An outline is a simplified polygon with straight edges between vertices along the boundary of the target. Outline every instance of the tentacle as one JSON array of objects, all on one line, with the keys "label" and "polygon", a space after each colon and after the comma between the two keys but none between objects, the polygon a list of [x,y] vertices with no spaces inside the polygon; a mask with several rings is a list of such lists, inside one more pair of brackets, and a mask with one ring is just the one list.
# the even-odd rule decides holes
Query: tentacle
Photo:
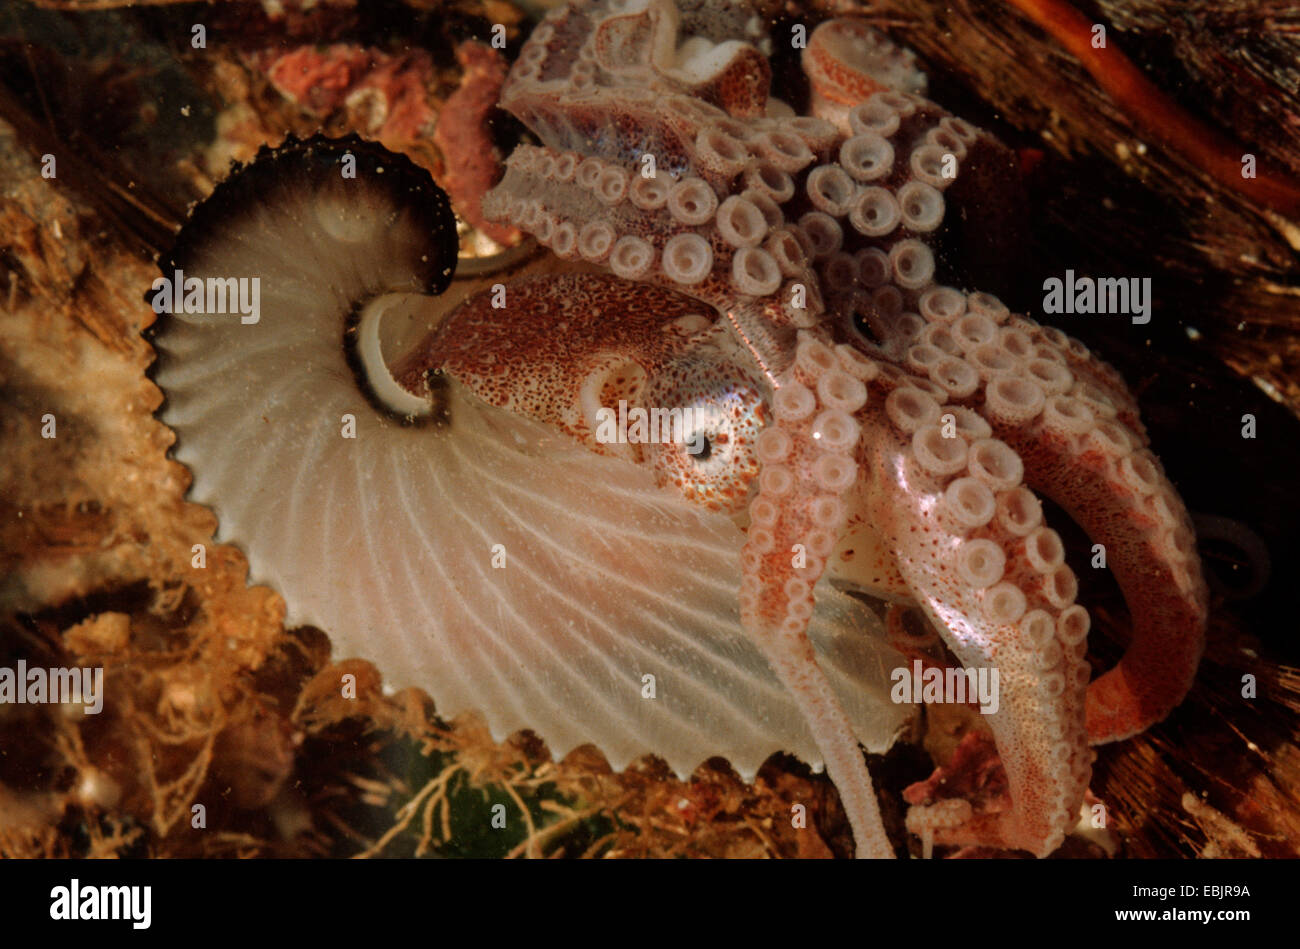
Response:
[{"label": "tentacle", "polygon": [[1000,352],[1011,360],[1005,375],[983,379],[984,412],[998,435],[1015,449],[1025,465],[1027,482],[1059,504],[1105,552],[1106,560],[1123,593],[1133,621],[1133,640],[1119,664],[1090,684],[1087,714],[1089,740],[1095,744],[1126,738],[1163,719],[1183,698],[1191,686],[1204,646],[1207,600],[1191,521],[1181,500],[1150,448],[1133,399],[1113,369],[1092,357],[1081,343],[1026,319],[1011,318],[999,332]]},{"label": "tentacle", "polygon": [[915,66],[915,55],[859,19],[833,19],[820,24],[812,33],[802,57],[802,64],[812,86],[811,107],[814,115],[835,122],[848,135],[847,114],[850,108],[867,100],[874,93],[891,89],[909,93],[924,94],[927,83],[925,75]]},{"label": "tentacle", "polygon": [[954,815],[945,809],[942,822],[915,817],[939,842],[992,844],[1046,855],[1058,846],[1071,825],[1090,776],[1090,756],[1083,734],[1083,703],[1089,668],[1083,660],[1088,622],[1086,611],[1073,604],[1074,577],[1063,563],[1063,546],[1053,530],[1027,523],[1023,512],[1036,510],[1037,502],[1021,483],[1020,465],[1008,445],[990,438],[989,426],[967,419],[959,427],[942,395],[915,387],[894,374],[878,373],[866,408],[860,415],[864,428],[862,457],[881,529],[892,542],[900,571],[928,616],[964,667],[997,674],[997,710],[987,715],[1007,774],[1013,807],[1009,813]]},{"label": "tentacle", "polygon": [[[823,118],[767,115],[700,93],[735,72],[765,100],[769,74],[738,51],[746,45],[720,43],[686,56],[701,35],[669,14],[670,3],[654,0],[635,14],[614,14],[603,4],[568,10],[533,36],[507,82],[502,102],[541,138],[542,147],[518,147],[507,162],[506,175],[483,202],[487,216],[533,234],[560,257],[605,267],[624,279],[655,283],[688,294],[727,314],[771,379],[784,370],[790,351],[789,330],[818,325],[827,311],[827,292],[841,296],[865,289],[854,252],[905,244],[890,260],[909,270],[899,278],[906,286],[923,287],[931,278],[914,236],[934,231],[943,219],[944,191],[958,181],[958,166],[995,151],[991,138],[920,97],[888,89],[847,111],[843,130]],[[835,22],[819,29],[808,64],[853,85],[862,61],[841,62],[858,27]],[[599,37],[613,44],[616,32],[632,60],[659,66],[626,74],[588,46]],[[662,66],[673,49],[691,68]]]},{"label": "tentacle", "polygon": [[[729,186],[709,181],[708,157],[697,156],[675,173],[658,153],[656,166],[541,148],[520,147],[509,157],[505,177],[483,202],[487,215],[529,231],[560,257],[607,268],[621,278],[660,285],[703,301],[721,312],[733,312],[752,338],[771,334],[781,326],[812,326],[824,313],[809,243],[770,196],[754,186],[728,198]],[[749,147],[734,139],[724,143],[725,133],[697,115],[698,102],[669,99],[664,112],[671,117],[675,101],[689,107],[690,128],[701,127],[700,138],[711,150],[737,150],[733,177],[754,158]],[[777,167],[755,162],[752,173],[772,188],[791,180]],[[787,150],[802,150],[801,167],[814,159],[805,139],[783,132],[778,140]],[[759,341],[755,355],[776,353],[781,347]],[[835,130],[826,123],[819,123],[832,138]]]},{"label": "tentacle", "polygon": [[[1203,647],[1207,601],[1189,517],[1148,445],[1135,401],[1114,369],[1091,356],[1086,347],[1055,329],[1012,314],[995,297],[934,286],[917,296],[920,320],[875,316],[886,345],[882,351],[958,402],[977,409],[1023,464],[1027,483],[1061,505],[1104,550],[1134,619],[1133,641],[1121,662],[1089,686],[1088,736],[1096,744],[1134,735],[1163,717],[1182,700],[1192,682]],[[1026,531],[1040,522],[1037,502],[1025,506]]]},{"label": "tentacle", "polygon": [[1138,733],[1167,716],[1191,688],[1203,649],[1208,595],[1200,570],[1192,525],[1180,498],[1157,461],[1132,432],[1115,420],[1089,419],[1082,401],[1056,398],[1039,417],[1000,432],[1022,455],[1032,483],[1063,507],[1105,551],[1107,561],[1125,597],[1133,622],[1133,639],[1118,665],[1095,680],[1088,689],[1088,735],[1093,744],[1118,740]]},{"label": "tentacle", "polygon": [[761,21],[744,2],[682,10],[670,0],[641,0],[636,4],[598,0],[554,8],[524,43],[503,95],[503,106],[515,112],[547,117],[543,138],[550,146],[567,137],[570,149],[579,141],[611,144],[640,124],[626,118],[612,137],[601,122],[585,130],[570,117],[556,119],[557,97],[613,95],[636,109],[633,119],[654,111],[657,96],[676,94],[717,106],[736,116],[761,116],[765,110],[771,71],[761,46],[768,46]]},{"label": "tentacle", "polygon": [[893,857],[862,754],[844,711],[819,666],[806,632],[813,609],[813,590],[845,524],[844,494],[858,477],[853,455],[860,431],[853,417],[867,398],[860,361],[850,358],[842,362],[834,351],[807,333],[801,333],[795,362],[773,397],[774,422],[760,437],[758,449],[763,466],[758,495],[750,507],[751,524],[742,556],[741,616],[743,624],[802,709],[817,740],[850,819],[860,857]]}]

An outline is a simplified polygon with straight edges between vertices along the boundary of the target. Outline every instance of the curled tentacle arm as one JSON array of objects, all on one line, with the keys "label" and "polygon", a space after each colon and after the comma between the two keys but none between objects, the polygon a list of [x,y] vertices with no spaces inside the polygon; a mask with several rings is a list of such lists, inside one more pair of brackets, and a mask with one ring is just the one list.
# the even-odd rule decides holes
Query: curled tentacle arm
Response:
[{"label": "curled tentacle arm", "polygon": [[1073,576],[1064,564],[1062,543],[1052,530],[1029,523],[1022,512],[1036,509],[1037,501],[1020,482],[1022,470],[1014,454],[979,417],[943,405],[940,397],[908,383],[904,375],[881,372],[875,377],[863,418],[865,481],[881,530],[892,545],[901,575],[931,621],[966,669],[990,677],[992,704],[987,714],[1009,782],[1012,810],[990,814],[917,813],[908,820],[942,843],[983,843],[1047,854],[1059,846],[1087,787],[1091,759],[1082,735],[1082,710],[1088,670],[1083,660],[1088,622],[1086,611],[1073,604]]},{"label": "curled tentacle arm", "polygon": [[[1011,449],[1016,470],[1023,468],[1025,483],[1057,502],[1105,550],[1106,562],[1116,577],[1133,617],[1133,640],[1121,662],[1089,685],[1087,705],[1088,738],[1094,744],[1131,736],[1166,716],[1190,688],[1203,648],[1207,601],[1190,522],[1179,497],[1148,449],[1135,401],[1115,371],[1058,330],[1012,314],[996,298],[984,293],[961,294],[949,288],[936,288],[921,295],[917,305],[927,322],[912,326],[886,321],[881,328],[889,340],[887,353],[960,405],[959,414],[973,409]],[[1022,505],[1026,533],[1042,522],[1037,501]],[[1078,584],[1061,573],[1060,591],[1072,601]]]},{"label": "curled tentacle arm", "polygon": [[1004,381],[985,397],[997,406],[991,413],[996,431],[1023,459],[1029,483],[1059,504],[1101,548],[1128,604],[1133,626],[1133,639],[1117,666],[1100,675],[1088,688],[1087,725],[1089,740],[1095,744],[1126,738],[1161,720],[1180,703],[1192,684],[1203,649],[1208,595],[1201,576],[1192,525],[1183,503],[1139,433],[1124,423],[1112,403],[1082,394],[1044,396],[1038,391]]}]

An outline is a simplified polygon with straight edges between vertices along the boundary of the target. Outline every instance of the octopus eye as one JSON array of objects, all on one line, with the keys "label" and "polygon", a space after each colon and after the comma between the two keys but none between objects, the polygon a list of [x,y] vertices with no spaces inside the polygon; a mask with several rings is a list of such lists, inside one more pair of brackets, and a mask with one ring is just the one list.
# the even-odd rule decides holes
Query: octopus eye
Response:
[{"label": "octopus eye", "polygon": [[683,433],[681,449],[686,455],[686,468],[693,468],[697,477],[716,477],[723,469],[734,461],[732,447],[735,442],[732,434],[743,430],[747,423],[747,417],[743,412],[739,420],[728,411],[736,398],[734,394],[725,394],[720,398],[698,398],[691,403],[688,426]]},{"label": "octopus eye", "polygon": [[688,409],[690,413],[680,444],[655,446],[649,457],[659,483],[677,488],[691,501],[711,509],[732,513],[742,510],[758,472],[755,443],[767,420],[767,409],[761,393],[748,379],[730,374],[710,379],[719,367],[707,362],[693,367],[693,383],[656,396],[655,401]]}]

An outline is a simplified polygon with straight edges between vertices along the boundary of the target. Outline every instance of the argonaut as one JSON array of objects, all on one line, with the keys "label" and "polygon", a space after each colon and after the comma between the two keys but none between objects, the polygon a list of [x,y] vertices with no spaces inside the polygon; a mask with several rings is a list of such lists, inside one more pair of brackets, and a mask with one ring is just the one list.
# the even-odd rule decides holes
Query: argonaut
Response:
[{"label": "argonaut", "polygon": [[[449,709],[483,707],[496,729],[531,726],[557,750],[592,739],[617,763],[646,750],[663,754],[680,769],[721,753],[747,774],[766,751],[784,748],[826,766],[844,801],[861,857],[893,855],[859,743],[883,748],[905,716],[881,688],[898,658],[866,633],[869,621],[837,587],[916,607],[968,672],[1000,674],[1001,698],[987,720],[1009,788],[999,801],[918,800],[907,825],[930,842],[1017,848],[1045,857],[1074,825],[1091,778],[1092,744],[1123,739],[1167,715],[1189,690],[1203,646],[1207,599],[1188,513],[1149,447],[1134,399],[1115,370],[1059,331],[1013,313],[993,295],[961,286],[951,260],[969,248],[957,224],[1003,187],[1008,150],[929,100],[911,58],[860,22],[830,20],[812,34],[803,64],[814,88],[809,116],[769,96],[771,75],[757,21],[720,5],[648,0],[582,0],[551,11],[523,48],[500,98],[542,143],[517,148],[481,210],[554,250],[557,273],[507,281],[450,312],[429,295],[450,265],[407,224],[409,169],[364,146],[315,141],[260,158],[227,194],[256,193],[257,211],[214,194],[209,223],[188,228],[172,266],[216,275],[253,272],[275,247],[258,327],[223,323],[218,347],[209,322],[180,315],[159,339],[168,357],[158,381],[181,390],[174,421],[184,448],[244,413],[240,431],[256,438],[257,418],[284,428],[290,455],[262,461],[289,476],[288,534],[265,536],[266,520],[217,463],[195,490],[218,507],[224,532],[264,551],[249,560],[349,649],[381,643]],[[1060,539],[1044,522],[1035,490],[1054,500],[1104,547],[1134,619],[1134,639],[1118,666],[1089,682],[1088,619]],[[704,408],[708,455],[607,446],[592,430],[602,407]],[[356,178],[280,173],[300,155],[341,159],[346,146],[368,157]],[[256,399],[203,401],[198,389],[238,382],[242,373]],[[676,683],[672,700],[639,704],[644,675]],[[300,552],[362,550],[340,577],[329,559],[302,561]],[[354,411],[364,391],[378,414]],[[201,469],[207,450],[181,459]]]},{"label": "argonaut", "polygon": [[[174,453],[195,475],[190,497],[218,513],[220,538],[247,551],[251,578],[284,594],[290,624],[312,623],[329,633],[337,658],[357,656],[376,662],[387,689],[425,689],[443,716],[479,710],[499,740],[521,727],[534,730],[559,757],[578,744],[593,742],[617,769],[643,754],[656,753],[685,775],[711,756],[724,755],[749,780],[769,754],[785,749],[817,764],[817,744],[791,699],[740,627],[737,602],[743,534],[727,512],[742,506],[753,470],[730,466],[745,450],[727,439],[762,422],[731,410],[754,399],[743,371],[717,381],[696,366],[728,342],[708,308],[665,290],[588,274],[569,278],[570,310],[540,309],[525,283],[507,285],[505,310],[493,310],[491,291],[479,296],[435,349],[413,345],[447,318],[455,258],[454,219],[428,174],[375,144],[319,137],[264,150],[195,209],[161,271],[199,279],[240,275],[261,280],[261,319],[250,326],[231,313],[178,313],[163,318],[153,340],[159,355],[154,377],[167,396],[159,415],[178,435]],[[872,613],[844,594],[827,588],[811,625],[863,745],[880,752],[891,743],[909,712],[887,701],[888,671],[898,657],[871,632],[880,628]],[[571,383],[601,373],[595,402],[618,406],[618,390],[644,404],[629,384],[650,371],[660,389],[652,398],[710,408],[711,481],[684,488],[680,471],[696,460],[676,444],[649,444],[633,463],[629,446],[597,444],[579,399],[558,399]],[[509,409],[494,406],[427,362],[434,356],[535,392]],[[501,339],[468,335],[482,310],[515,319],[516,331]],[[612,335],[592,303],[618,287],[621,321]],[[645,676],[654,676],[654,698],[646,698]]]}]

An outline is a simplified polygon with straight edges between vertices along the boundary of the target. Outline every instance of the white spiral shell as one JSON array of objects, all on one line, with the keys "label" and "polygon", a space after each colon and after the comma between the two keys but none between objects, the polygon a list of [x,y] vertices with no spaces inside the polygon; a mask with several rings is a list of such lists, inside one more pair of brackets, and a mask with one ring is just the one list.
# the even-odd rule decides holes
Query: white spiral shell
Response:
[{"label": "white spiral shell", "polygon": [[[194,473],[191,500],[211,506],[219,517],[219,541],[237,543],[247,552],[251,578],[284,594],[290,624],[312,623],[329,633],[337,657],[361,656],[377,664],[389,689],[417,686],[431,694],[443,718],[470,709],[481,711],[497,738],[530,727],[559,755],[592,741],[616,768],[645,753],[660,754],[682,775],[712,755],[724,755],[747,777],[777,749],[820,763],[818,748],[794,703],[740,627],[738,605],[742,534],[726,516],[706,513],[656,485],[650,472],[622,460],[599,456],[542,424],[484,403],[451,379],[441,391],[447,422],[410,426],[372,407],[356,384],[341,341],[348,314],[378,291],[413,290],[411,274],[428,269],[429,242],[407,198],[386,181],[325,176],[317,180],[283,177],[244,202],[205,217],[203,233],[190,233],[183,265],[187,276],[257,276],[261,282],[261,319],[246,326],[238,318],[183,315],[167,318],[155,342],[161,358],[155,379],[167,395],[160,417],[178,433],[175,456]],[[905,714],[887,699],[889,654],[869,632],[874,617],[852,599],[825,586],[819,590],[810,633],[862,742],[875,751],[888,747]],[[656,698],[642,697],[644,675],[656,676]],[[342,437],[344,415],[355,416],[356,438]]]}]

